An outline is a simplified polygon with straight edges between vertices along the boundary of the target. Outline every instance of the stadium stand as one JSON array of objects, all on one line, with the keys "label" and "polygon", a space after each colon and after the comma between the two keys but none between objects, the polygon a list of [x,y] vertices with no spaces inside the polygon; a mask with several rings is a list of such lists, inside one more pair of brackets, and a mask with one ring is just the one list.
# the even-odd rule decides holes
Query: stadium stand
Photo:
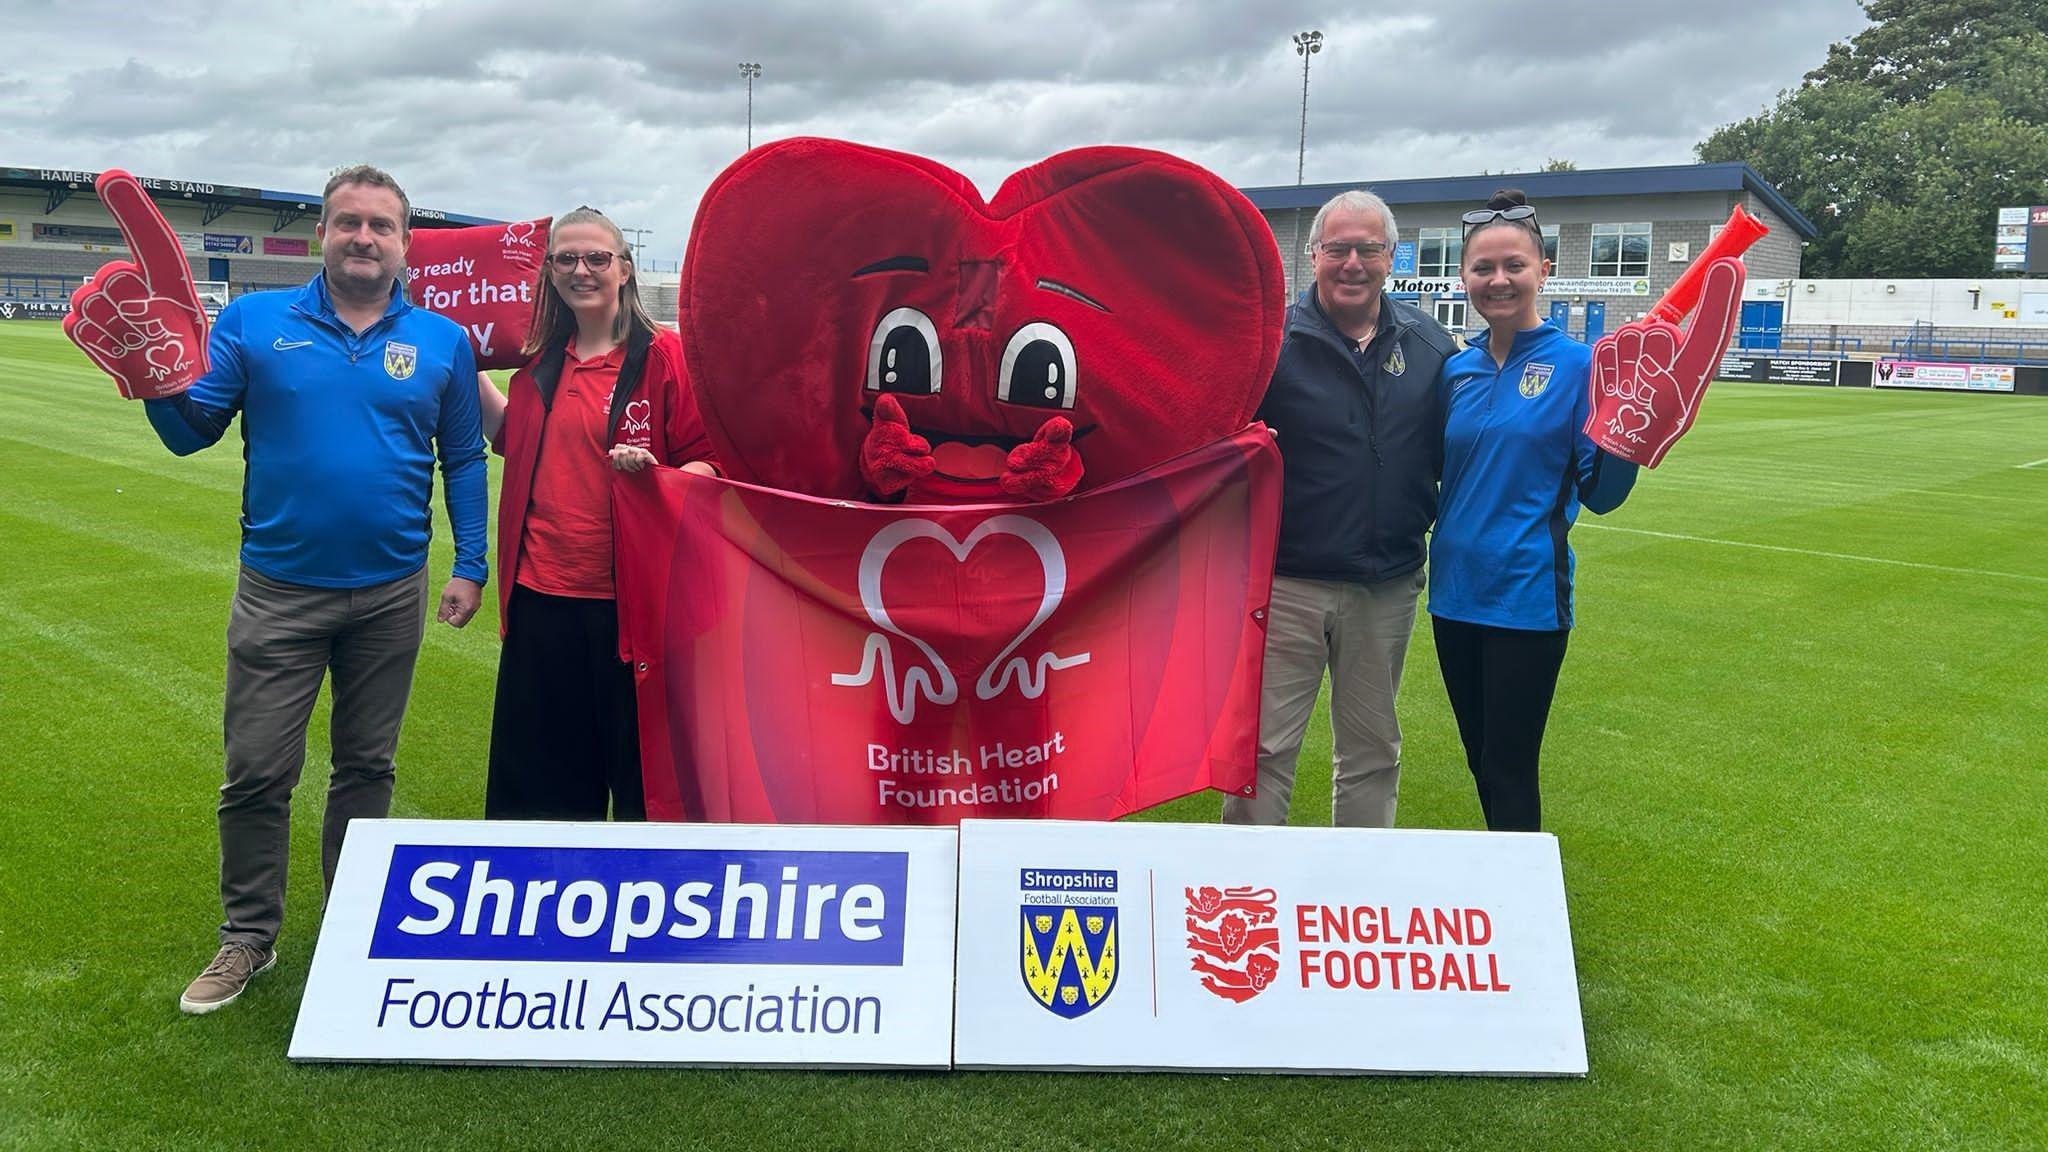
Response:
[{"label": "stadium stand", "polygon": [[[143,177],[145,186],[183,242],[195,280],[229,283],[231,294],[301,285],[318,271],[320,260],[315,232],[319,195]],[[117,231],[92,190],[96,172],[0,167],[0,301],[62,308],[77,285],[108,261],[126,255]],[[414,206],[414,229],[501,223],[497,220]]]}]

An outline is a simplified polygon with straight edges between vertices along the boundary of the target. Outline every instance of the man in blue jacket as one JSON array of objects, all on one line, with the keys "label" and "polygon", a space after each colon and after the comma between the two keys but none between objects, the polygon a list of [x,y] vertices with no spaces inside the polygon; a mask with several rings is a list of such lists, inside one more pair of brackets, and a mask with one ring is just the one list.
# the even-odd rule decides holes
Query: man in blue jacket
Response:
[{"label": "man in blue jacket", "polygon": [[410,204],[388,173],[360,165],[337,173],[325,188],[319,234],[324,270],[302,289],[243,295],[221,311],[209,338],[210,371],[181,396],[146,402],[149,420],[167,447],[183,456],[217,443],[239,412],[244,444],[241,568],[229,619],[225,715],[225,779],[218,810],[224,920],[218,954],[179,999],[182,1011],[207,1013],[234,1001],[253,975],[272,966],[283,916],[291,797],[303,764],[305,731],[324,676],[332,674],[331,775],[323,825],[323,870],[330,886],[348,821],[388,814],[395,750],[425,623],[433,467],[438,455],[456,550],[453,575],[441,593],[437,618],[459,629],[478,611],[485,574],[487,480],[471,345],[460,325],[410,305],[402,293]]},{"label": "man in blue jacket", "polygon": [[1310,233],[1315,282],[1288,311],[1283,351],[1258,416],[1274,430],[1284,465],[1283,511],[1265,654],[1257,793],[1225,799],[1226,823],[1286,824],[1300,745],[1328,668],[1334,741],[1333,816],[1338,826],[1389,827],[1394,823],[1401,739],[1394,704],[1423,579],[1424,537],[1435,516],[1446,410],[1438,373],[1455,344],[1429,315],[1384,295],[1398,229],[1384,200],[1357,189],[1336,196],[1319,210]]}]

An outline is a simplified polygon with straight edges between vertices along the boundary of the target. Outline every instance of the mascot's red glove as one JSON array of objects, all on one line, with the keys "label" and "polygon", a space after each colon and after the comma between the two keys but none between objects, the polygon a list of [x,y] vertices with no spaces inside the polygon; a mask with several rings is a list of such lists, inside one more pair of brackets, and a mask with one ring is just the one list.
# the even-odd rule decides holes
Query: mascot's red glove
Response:
[{"label": "mascot's red glove", "polygon": [[1060,498],[1072,492],[1083,474],[1083,461],[1072,445],[1073,425],[1065,417],[1054,417],[1041,426],[1033,439],[1012,449],[1007,456],[1007,467],[998,484],[1006,495],[1027,501],[1044,501]]},{"label": "mascot's red glove", "polygon": [[124,398],[153,400],[182,393],[207,372],[207,319],[179,239],[136,179],[125,171],[109,168],[96,181],[96,192],[113,217],[134,260],[109,262],[71,296],[71,312],[61,321],[63,333],[116,382]]},{"label": "mascot's red glove", "polygon": [[1745,277],[1744,265],[1732,257],[1719,257],[1706,267],[1698,311],[1684,330],[1654,317],[1627,323],[1595,344],[1591,382],[1591,412],[1583,430],[1603,452],[1652,469],[1694,422],[1704,390],[1714,374],[1736,324]]},{"label": "mascot's red glove", "polygon": [[894,396],[884,394],[877,399],[871,428],[861,447],[860,466],[862,476],[878,495],[893,496],[931,474],[936,465],[929,441],[911,430],[901,406]]}]

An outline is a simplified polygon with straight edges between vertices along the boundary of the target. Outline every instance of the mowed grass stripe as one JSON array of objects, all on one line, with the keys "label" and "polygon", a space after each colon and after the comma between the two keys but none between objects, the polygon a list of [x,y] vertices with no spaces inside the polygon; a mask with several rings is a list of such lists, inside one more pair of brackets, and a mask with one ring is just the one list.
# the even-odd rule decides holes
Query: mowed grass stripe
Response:
[{"label": "mowed grass stripe", "polygon": [[1594,522],[1583,526],[1591,529],[1618,532],[1688,543],[1748,548],[1826,559],[1914,568],[1953,575],[1990,577],[2048,584],[2048,576],[2002,572],[1920,563],[1889,558],[1857,555],[1744,541],[1656,531]]},{"label": "mowed grass stripe", "polygon": [[[174,996],[208,955],[215,922],[212,794],[219,781],[218,689],[240,493],[239,436],[190,460],[171,459],[127,403],[45,324],[0,325],[0,482],[23,510],[0,514],[0,867],[0,1148],[420,1146],[1086,1148],[2037,1148],[2048,1144],[2048,982],[2038,878],[2047,874],[2048,599],[2034,583],[1944,570],[2048,573],[2048,472],[2017,470],[2048,442],[2048,405],[2036,399],[1716,384],[1696,430],[1605,524],[1632,531],[1580,531],[1579,617],[1546,744],[1546,818],[1562,843],[1593,1075],[1583,1082],[290,1066],[284,1058],[319,910],[317,813],[325,775],[324,714],[315,717],[296,823],[290,912],[279,965],[226,1013],[182,1019]],[[442,818],[479,814],[496,643],[490,600],[469,630],[430,629],[400,747],[402,810]],[[1403,825],[1474,828],[1480,821],[1423,622],[1403,682]],[[1328,715],[1320,704],[1304,750],[1294,820],[1328,822]],[[1215,820],[1211,794],[1166,804],[1143,819]],[[446,525],[436,522],[435,587],[448,571]]]}]

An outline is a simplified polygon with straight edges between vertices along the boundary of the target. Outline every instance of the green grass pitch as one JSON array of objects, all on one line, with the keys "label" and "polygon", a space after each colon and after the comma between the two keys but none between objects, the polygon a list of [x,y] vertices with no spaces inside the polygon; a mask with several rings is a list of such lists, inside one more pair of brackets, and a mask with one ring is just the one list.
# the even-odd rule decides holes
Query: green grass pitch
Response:
[{"label": "green grass pitch", "polygon": [[[223,632],[233,576],[241,463],[234,443],[179,461],[49,323],[0,323],[0,1148],[1045,1148],[2015,1149],[2048,1147],[2048,399],[1717,385],[1696,430],[1618,513],[1578,529],[1580,616],[1545,747],[1546,824],[1561,837],[1592,1072],[1586,1081],[294,1066],[284,1058],[315,936],[325,715],[315,718],[281,961],[226,1012],[181,1017],[175,997],[213,951]],[[400,748],[399,816],[478,817],[497,643],[491,607],[465,632],[431,628]],[[1401,703],[1407,736],[1401,824],[1470,828],[1479,820],[1425,627],[1417,631]],[[1328,727],[1319,716],[1306,751],[1296,819],[1328,821]],[[1219,803],[1204,795],[1145,817],[1213,821]],[[449,564],[444,530],[432,564],[437,587]]]}]

